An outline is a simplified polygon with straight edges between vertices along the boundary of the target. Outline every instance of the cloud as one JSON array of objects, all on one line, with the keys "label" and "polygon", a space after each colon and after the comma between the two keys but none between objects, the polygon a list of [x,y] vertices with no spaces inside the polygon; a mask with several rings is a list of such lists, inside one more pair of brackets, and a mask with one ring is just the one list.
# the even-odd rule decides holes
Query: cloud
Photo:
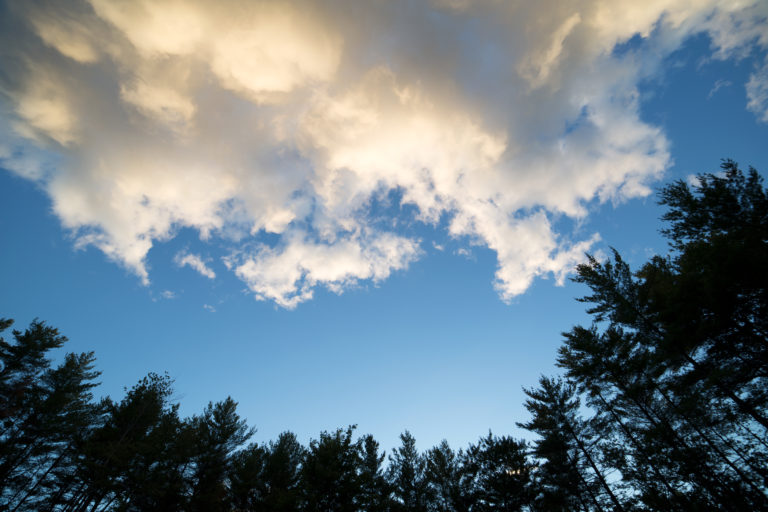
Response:
[{"label": "cloud", "polygon": [[[0,164],[40,184],[51,197],[54,212],[80,245],[94,245],[149,285],[148,253],[157,242],[171,239],[183,228],[195,229],[202,239],[228,252],[225,262],[257,298],[291,308],[312,297],[317,286],[339,293],[364,281],[381,282],[425,254],[412,226],[415,221],[443,227],[459,246],[486,246],[496,253],[498,266],[493,285],[504,301],[523,293],[536,278],[551,276],[559,283],[600,236],[559,229],[561,219],[584,221],[593,203],[618,203],[646,195],[671,162],[665,133],[641,118],[637,84],[659,72],[664,59],[697,32],[710,34],[713,59],[742,58],[753,50],[763,57],[768,46],[766,2],[652,0],[648,2],[513,2],[446,0],[415,2],[291,2],[71,0],[11,3],[2,17]],[[766,121],[766,64],[746,84],[748,108]],[[212,279],[216,275],[198,255],[184,252],[175,259]],[[615,50],[629,40],[638,42],[625,51]]]},{"label": "cloud", "polygon": [[455,254],[462,256],[468,259],[470,259],[473,257],[472,253],[470,249],[463,247],[459,247],[455,252]]},{"label": "cloud", "polygon": [[751,111],[763,122],[768,123],[768,59],[767,57],[762,66],[751,75],[746,87],[748,101],[747,108]]},{"label": "cloud", "polygon": [[288,242],[278,249],[263,247],[253,253],[229,259],[228,264],[260,300],[273,300],[279,305],[290,309],[313,297],[313,289],[321,284],[337,293],[363,279],[379,282],[387,278],[394,271],[406,268],[421,252],[416,241],[389,233],[378,234],[371,236],[359,235],[345,236],[330,243],[308,240],[298,233],[288,235]]},{"label": "cloud", "polygon": [[76,101],[61,87],[55,74],[44,68],[31,65],[31,70],[34,78],[26,83],[23,93],[13,94],[16,101],[15,109],[17,120],[12,123],[19,134],[30,139],[34,139],[42,143],[49,139],[62,146],[71,146],[79,139],[79,130],[76,110],[73,105]]},{"label": "cloud", "polygon": [[188,266],[190,267],[202,275],[210,279],[214,279],[216,276],[215,272],[210,268],[209,268],[199,255],[181,252],[174,257],[174,262],[180,267]]},{"label": "cloud", "polygon": [[723,88],[732,86],[734,84],[728,80],[721,79],[716,81],[712,88],[707,95],[707,99],[711,99],[719,90]]}]

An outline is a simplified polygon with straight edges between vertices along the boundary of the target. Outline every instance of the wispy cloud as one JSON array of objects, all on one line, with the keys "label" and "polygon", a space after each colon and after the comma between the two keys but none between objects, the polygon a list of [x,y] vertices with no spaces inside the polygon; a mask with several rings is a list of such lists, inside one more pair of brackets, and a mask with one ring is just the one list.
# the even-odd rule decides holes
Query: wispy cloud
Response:
[{"label": "wispy cloud", "polygon": [[[671,161],[664,132],[641,119],[637,86],[692,34],[707,32],[712,39],[714,59],[766,51],[766,2],[675,2],[509,2],[456,0],[369,2],[182,2],[75,0],[10,4],[0,32],[3,110],[8,130],[0,134],[0,163],[44,186],[63,225],[75,233],[80,244],[93,245],[149,283],[146,257],[155,242],[172,238],[182,228],[193,228],[210,243],[230,249],[229,267],[257,297],[289,308],[311,298],[317,285],[339,292],[361,280],[382,281],[423,255],[420,239],[370,216],[371,205],[396,190],[416,221],[435,224],[447,218],[447,235],[462,243],[486,246],[498,255],[494,286],[505,301],[525,291],[537,276],[554,275],[559,282],[599,237],[555,231],[555,216],[584,220],[591,202],[619,202],[646,195]],[[747,86],[749,108],[766,120],[765,70],[756,70]],[[198,255],[177,255],[177,261],[212,279],[216,275]],[[642,42],[629,53],[612,50],[639,34]]]},{"label": "wispy cloud", "polygon": [[710,99],[722,88],[729,87],[733,85],[731,81],[722,79],[717,80],[712,88],[709,92],[707,98]]},{"label": "wispy cloud", "polygon": [[174,259],[175,263],[180,267],[188,266],[190,267],[202,275],[210,279],[214,279],[216,276],[215,272],[209,267],[206,264],[200,256],[196,254],[188,253],[182,251],[182,252],[177,253]]},{"label": "wispy cloud", "polygon": [[755,71],[751,76],[749,81],[746,86],[748,101],[747,108],[751,111],[763,122],[768,123],[768,57],[766,57],[762,67]]}]

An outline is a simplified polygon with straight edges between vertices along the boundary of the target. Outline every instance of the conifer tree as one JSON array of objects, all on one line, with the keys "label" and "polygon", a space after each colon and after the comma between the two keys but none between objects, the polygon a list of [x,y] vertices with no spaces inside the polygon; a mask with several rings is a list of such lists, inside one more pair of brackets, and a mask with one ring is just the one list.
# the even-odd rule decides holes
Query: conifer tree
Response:
[{"label": "conifer tree", "polygon": [[430,491],[426,477],[426,462],[424,456],[416,450],[415,439],[410,432],[406,431],[400,435],[401,446],[393,450],[387,472],[388,479],[393,491],[394,502],[392,510],[406,512],[427,512],[430,499]]}]

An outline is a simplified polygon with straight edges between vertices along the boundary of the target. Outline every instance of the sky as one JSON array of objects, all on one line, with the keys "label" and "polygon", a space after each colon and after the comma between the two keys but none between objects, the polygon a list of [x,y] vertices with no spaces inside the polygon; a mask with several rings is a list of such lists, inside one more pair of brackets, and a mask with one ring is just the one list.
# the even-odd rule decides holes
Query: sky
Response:
[{"label": "sky", "polygon": [[635,268],[653,254],[666,254],[655,193],[665,183],[718,169],[721,158],[730,158],[764,172],[768,167],[768,2],[756,0],[549,1],[445,0],[354,2],[40,0],[0,3],[0,316],[16,319],[18,329],[39,317],[69,337],[67,351],[95,351],[102,384],[96,393],[117,397],[149,371],[173,376],[182,415],[198,414],[208,402],[232,396],[262,443],[289,429],[305,443],[323,431],[355,424],[390,450],[402,431],[411,430],[423,450],[445,439],[461,448],[489,432],[524,437],[514,423],[527,420],[522,388],[535,386],[540,374],[552,374],[562,331],[590,320],[576,299],[587,292],[568,278],[587,252],[601,257],[615,246]]}]

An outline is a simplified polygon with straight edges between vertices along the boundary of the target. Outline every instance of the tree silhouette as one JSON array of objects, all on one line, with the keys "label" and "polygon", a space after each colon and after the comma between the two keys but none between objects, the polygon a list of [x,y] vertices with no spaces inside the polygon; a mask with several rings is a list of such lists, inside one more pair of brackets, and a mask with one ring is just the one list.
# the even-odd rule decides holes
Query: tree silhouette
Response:
[{"label": "tree silhouette", "polygon": [[670,225],[661,231],[669,238],[673,252],[666,258],[656,256],[634,273],[615,250],[612,259],[602,262],[592,257],[577,269],[576,281],[586,284],[592,293],[580,300],[593,304],[588,310],[594,321],[592,327],[577,326],[567,333],[557,361],[597,414],[591,423],[607,441],[599,446],[605,461],[624,476],[621,484],[634,490],[646,507],[682,510],[712,508],[724,510],[762,509],[768,506],[766,499],[766,346],[766,257],[768,253],[768,202],[761,178],[753,168],[746,177],[730,159],[722,163],[723,175],[700,174],[694,186],[680,180],[662,189],[660,203],[670,208],[663,218]]},{"label": "tree silhouette", "polygon": [[359,469],[361,460],[361,443],[353,440],[354,425],[345,430],[337,429],[334,433],[322,432],[319,439],[311,441],[302,466],[302,485],[305,497],[305,510],[316,512],[354,512],[356,508],[356,498],[361,492]]},{"label": "tree silhouette", "polygon": [[428,510],[428,505],[430,501],[430,491],[426,477],[426,462],[424,457],[416,448],[415,439],[407,430],[400,435],[401,446],[395,449],[390,457],[390,464],[387,471],[387,477],[392,488],[394,500],[393,510],[407,512],[422,512]]}]

